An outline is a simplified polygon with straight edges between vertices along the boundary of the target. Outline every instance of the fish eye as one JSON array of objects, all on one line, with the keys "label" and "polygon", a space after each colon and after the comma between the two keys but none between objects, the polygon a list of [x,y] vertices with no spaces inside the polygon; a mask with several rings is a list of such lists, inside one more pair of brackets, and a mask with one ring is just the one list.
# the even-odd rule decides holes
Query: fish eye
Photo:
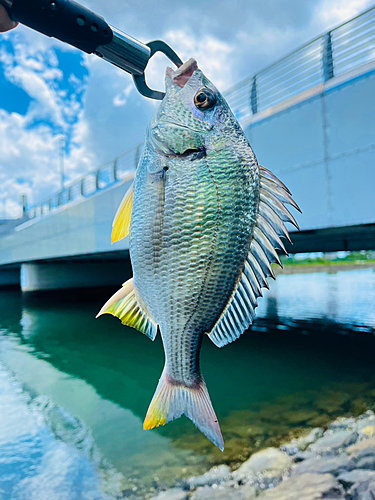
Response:
[{"label": "fish eye", "polygon": [[210,109],[215,105],[216,101],[216,96],[215,92],[208,88],[203,88],[197,92],[194,98],[194,103],[197,108],[204,111]]}]

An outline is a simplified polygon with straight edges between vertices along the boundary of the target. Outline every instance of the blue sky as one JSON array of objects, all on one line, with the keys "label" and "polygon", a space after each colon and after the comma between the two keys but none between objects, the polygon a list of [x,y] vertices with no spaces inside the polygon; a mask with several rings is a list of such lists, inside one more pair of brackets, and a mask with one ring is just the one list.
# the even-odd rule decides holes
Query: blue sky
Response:
[{"label": "blue sky", "polygon": [[[65,167],[67,180],[71,181],[96,168],[141,141],[148,122],[155,111],[157,103],[142,97],[135,90],[130,75],[93,56],[86,55],[59,42],[21,26],[0,37],[0,219],[5,201],[8,216],[18,216],[20,212],[20,195],[26,194],[30,205],[40,202],[58,190],[60,183],[58,149],[61,135],[66,136]],[[179,0],[120,0],[86,0],[84,4],[106,18],[109,23],[144,42],[159,38],[173,46],[183,60],[194,57],[205,74],[223,91],[332,27],[347,20],[373,5],[374,0],[237,0],[230,1],[192,0],[183,2]],[[151,86],[162,88],[167,60],[162,56],[156,56],[147,69],[147,77]]]}]

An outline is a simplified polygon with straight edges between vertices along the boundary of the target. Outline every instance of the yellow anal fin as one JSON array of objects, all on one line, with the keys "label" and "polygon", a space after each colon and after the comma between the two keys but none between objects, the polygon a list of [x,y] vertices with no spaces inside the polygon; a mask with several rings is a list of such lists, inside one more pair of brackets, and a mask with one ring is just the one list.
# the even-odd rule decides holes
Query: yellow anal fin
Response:
[{"label": "yellow anal fin", "polygon": [[120,319],[123,324],[137,329],[153,340],[154,340],[157,334],[157,326],[145,311],[141,309],[135,294],[132,278],[124,284],[122,288],[115,293],[104,305],[97,315],[96,318],[104,314],[111,314]]},{"label": "yellow anal fin", "polygon": [[133,183],[126,193],[117,211],[112,225],[112,229],[111,242],[113,243],[119,241],[128,235],[130,227],[131,215],[133,200]]}]

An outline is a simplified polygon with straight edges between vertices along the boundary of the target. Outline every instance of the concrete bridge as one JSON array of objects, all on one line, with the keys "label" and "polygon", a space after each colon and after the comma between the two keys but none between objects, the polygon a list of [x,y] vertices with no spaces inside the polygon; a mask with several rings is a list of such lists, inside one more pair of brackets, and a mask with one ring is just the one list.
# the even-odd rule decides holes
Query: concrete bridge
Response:
[{"label": "concrete bridge", "polygon": [[[302,232],[292,234],[293,246],[288,248],[290,252],[354,250],[375,249],[375,8],[353,19],[320,37],[231,89],[225,96],[240,121],[261,164],[270,169],[286,183],[304,212],[297,217]],[[119,285],[123,280],[126,267],[129,272],[128,238],[111,246],[110,241],[111,224],[118,205],[132,180],[141,149],[139,145],[27,212],[22,219],[0,226],[0,286],[20,284],[24,292],[41,290],[112,285]]]}]

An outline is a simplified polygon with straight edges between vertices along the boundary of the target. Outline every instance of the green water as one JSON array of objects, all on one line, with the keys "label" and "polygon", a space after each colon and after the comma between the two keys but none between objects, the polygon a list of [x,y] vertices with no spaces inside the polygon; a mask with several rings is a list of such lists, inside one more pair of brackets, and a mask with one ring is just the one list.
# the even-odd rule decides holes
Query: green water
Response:
[{"label": "green water", "polygon": [[219,350],[206,337],[202,351],[202,368],[227,446],[223,454],[207,441],[185,417],[153,431],[143,431],[142,423],[164,364],[163,349],[159,338],[154,342],[109,316],[94,319],[104,299],[77,300],[68,296],[24,300],[19,292],[0,292],[0,485],[5,499],[32,498],[71,499],[144,498],[182,477],[203,472],[216,463],[226,462],[234,466],[261,447],[275,445],[314,426],[325,425],[339,414],[357,414],[375,405],[375,305],[375,271],[371,268],[366,270],[280,276],[260,302],[257,319],[252,329],[231,345]]}]

